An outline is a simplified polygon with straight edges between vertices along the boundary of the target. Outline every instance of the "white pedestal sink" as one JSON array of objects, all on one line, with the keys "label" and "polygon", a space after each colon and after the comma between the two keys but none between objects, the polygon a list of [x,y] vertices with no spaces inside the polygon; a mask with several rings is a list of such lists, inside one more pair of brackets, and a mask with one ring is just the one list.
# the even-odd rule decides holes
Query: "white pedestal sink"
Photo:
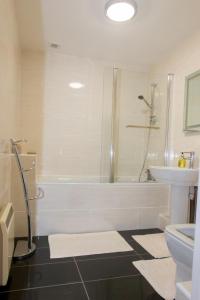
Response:
[{"label": "white pedestal sink", "polygon": [[149,168],[152,176],[159,182],[170,184],[171,188],[170,207],[170,224],[184,224],[188,222],[189,202],[188,193],[189,195],[189,186],[197,186],[198,182],[198,178],[199,170],[197,169],[192,169],[184,168],[184,169],[176,167],[171,167],[153,166]]}]

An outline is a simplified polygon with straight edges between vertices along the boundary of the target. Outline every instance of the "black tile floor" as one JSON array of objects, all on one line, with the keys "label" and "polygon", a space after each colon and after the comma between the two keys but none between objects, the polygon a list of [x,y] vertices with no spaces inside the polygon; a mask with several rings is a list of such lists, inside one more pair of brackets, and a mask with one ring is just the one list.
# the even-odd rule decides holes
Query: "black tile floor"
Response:
[{"label": "black tile floor", "polygon": [[129,244],[133,247],[134,251],[129,252],[105,254],[75,257],[60,259],[50,259],[48,241],[47,237],[35,237],[34,240],[37,246],[37,251],[31,258],[18,262],[13,262],[9,279],[7,286],[0,288],[0,300],[94,300],[163,300],[153,289],[149,284],[132,264],[133,261],[144,259],[152,259],[152,256],[141,247],[137,242],[132,239],[131,235],[141,234],[158,233],[162,231],[155,229],[150,229],[148,230],[137,230],[121,231],[120,233]]}]

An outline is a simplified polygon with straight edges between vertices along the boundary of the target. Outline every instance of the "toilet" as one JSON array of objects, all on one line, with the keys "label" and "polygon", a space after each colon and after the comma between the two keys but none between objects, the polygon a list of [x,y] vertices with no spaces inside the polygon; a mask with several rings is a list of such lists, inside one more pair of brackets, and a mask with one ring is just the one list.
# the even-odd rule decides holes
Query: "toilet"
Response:
[{"label": "toilet", "polygon": [[192,269],[193,257],[194,243],[195,225],[193,224],[180,224],[176,225],[170,225],[166,226],[165,233],[167,244],[173,258],[176,263],[177,267],[176,280],[177,284],[179,282],[190,281],[192,278]]}]

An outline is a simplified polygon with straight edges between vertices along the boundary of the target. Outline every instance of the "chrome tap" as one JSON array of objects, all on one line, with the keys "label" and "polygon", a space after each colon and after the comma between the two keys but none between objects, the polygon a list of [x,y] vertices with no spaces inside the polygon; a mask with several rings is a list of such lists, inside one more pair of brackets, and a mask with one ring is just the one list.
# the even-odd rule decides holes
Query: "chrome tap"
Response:
[{"label": "chrome tap", "polygon": [[[194,168],[194,164],[195,152],[193,151],[189,151],[191,152],[181,152],[184,154],[184,158],[189,161],[189,167],[190,169]],[[185,154],[189,156],[187,156],[185,158]]]}]

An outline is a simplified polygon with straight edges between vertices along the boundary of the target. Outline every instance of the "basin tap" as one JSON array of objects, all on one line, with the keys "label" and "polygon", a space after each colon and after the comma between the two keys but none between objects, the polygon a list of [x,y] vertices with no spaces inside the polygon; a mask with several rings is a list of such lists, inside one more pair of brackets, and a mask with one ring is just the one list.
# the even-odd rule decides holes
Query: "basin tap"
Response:
[{"label": "basin tap", "polygon": [[[191,170],[194,166],[195,151],[194,153],[194,151],[189,151],[191,152],[183,152],[185,159],[189,161],[189,167]],[[185,156],[186,153],[187,156]]]}]

